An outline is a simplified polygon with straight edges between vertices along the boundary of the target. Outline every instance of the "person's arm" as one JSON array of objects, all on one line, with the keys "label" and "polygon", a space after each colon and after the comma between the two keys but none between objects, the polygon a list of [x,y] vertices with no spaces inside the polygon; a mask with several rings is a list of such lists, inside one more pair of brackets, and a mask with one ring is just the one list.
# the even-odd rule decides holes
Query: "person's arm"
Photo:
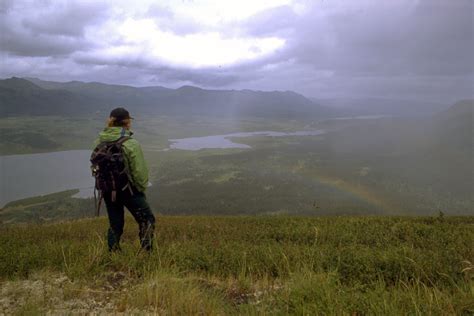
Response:
[{"label": "person's arm", "polygon": [[148,185],[148,170],[146,162],[144,158],[143,152],[139,143],[134,139],[130,139],[123,143],[123,148],[127,162],[128,169],[130,174],[133,185],[141,192],[145,192]]}]

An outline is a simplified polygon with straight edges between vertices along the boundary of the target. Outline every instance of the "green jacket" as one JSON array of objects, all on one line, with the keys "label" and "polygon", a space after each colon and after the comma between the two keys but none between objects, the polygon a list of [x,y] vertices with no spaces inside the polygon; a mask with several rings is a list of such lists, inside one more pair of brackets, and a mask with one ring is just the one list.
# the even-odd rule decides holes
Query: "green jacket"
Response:
[{"label": "green jacket", "polygon": [[[123,143],[122,147],[124,152],[124,156],[128,170],[131,177],[132,184],[141,192],[145,192],[148,185],[148,170],[141,147],[137,140],[131,138]],[[94,148],[100,143],[106,141],[114,141],[118,139],[122,136],[130,136],[134,133],[120,127],[106,127],[103,131],[99,133],[99,137],[95,140],[93,148]]]}]

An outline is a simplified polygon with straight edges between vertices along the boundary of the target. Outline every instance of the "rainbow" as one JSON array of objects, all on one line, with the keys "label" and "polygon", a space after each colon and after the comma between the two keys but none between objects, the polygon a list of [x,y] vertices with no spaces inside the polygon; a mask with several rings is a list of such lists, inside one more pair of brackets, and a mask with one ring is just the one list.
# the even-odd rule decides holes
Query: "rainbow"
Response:
[{"label": "rainbow", "polygon": [[317,174],[318,175],[305,174],[304,177],[311,178],[311,180],[316,181],[324,185],[332,187],[336,189],[350,194],[356,198],[360,199],[384,211],[384,213],[389,213],[395,214],[399,210],[393,205],[389,202],[383,199],[367,188],[361,185],[356,185],[338,178]]}]

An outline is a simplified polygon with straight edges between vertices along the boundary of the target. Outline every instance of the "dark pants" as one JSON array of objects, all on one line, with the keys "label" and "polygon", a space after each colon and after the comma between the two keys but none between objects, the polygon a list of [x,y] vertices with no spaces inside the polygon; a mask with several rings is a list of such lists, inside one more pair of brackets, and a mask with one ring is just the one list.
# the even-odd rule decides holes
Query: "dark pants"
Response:
[{"label": "dark pants", "polygon": [[104,199],[107,209],[110,226],[108,232],[108,246],[110,251],[121,249],[119,243],[124,227],[124,206],[130,211],[139,226],[139,235],[141,247],[147,251],[151,251],[152,246],[155,222],[155,218],[147,202],[145,194],[136,190],[133,190],[133,194],[127,190],[117,194],[116,199],[113,203],[110,192],[104,194]]}]

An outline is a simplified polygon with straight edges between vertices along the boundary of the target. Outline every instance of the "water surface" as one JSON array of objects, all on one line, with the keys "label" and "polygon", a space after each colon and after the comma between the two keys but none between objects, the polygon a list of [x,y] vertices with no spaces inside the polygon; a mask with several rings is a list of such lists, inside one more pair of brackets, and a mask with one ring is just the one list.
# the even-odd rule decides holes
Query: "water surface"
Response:
[{"label": "water surface", "polygon": [[54,193],[72,189],[93,187],[94,180],[91,175],[89,158],[90,160],[91,150],[72,150],[56,152],[35,154],[0,156],[0,207],[11,201],[36,196]]},{"label": "water surface", "polygon": [[170,139],[171,144],[168,146],[172,149],[190,150],[213,149],[242,148],[251,148],[250,146],[234,142],[229,138],[239,138],[255,136],[281,137],[290,136],[314,136],[324,134],[325,130],[313,130],[311,131],[283,132],[266,131],[234,133],[230,134],[206,136],[202,137],[195,137],[179,139]]}]

